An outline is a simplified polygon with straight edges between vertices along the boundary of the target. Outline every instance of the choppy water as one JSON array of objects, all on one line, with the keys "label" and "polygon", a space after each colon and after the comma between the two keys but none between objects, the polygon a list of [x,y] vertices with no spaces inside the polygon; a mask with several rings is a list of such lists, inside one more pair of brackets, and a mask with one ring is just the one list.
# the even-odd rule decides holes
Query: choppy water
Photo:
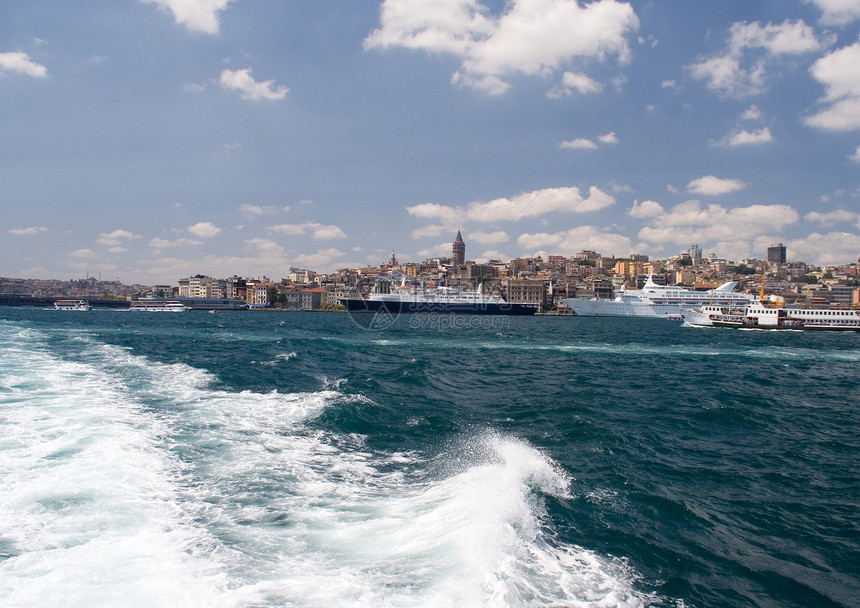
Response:
[{"label": "choppy water", "polygon": [[537,317],[447,321],[402,317],[384,331],[366,331],[344,314],[224,312],[150,315],[125,311],[67,312],[0,308],[0,606],[285,606],[294,607],[651,606],[860,606],[860,336],[700,329],[660,320]]}]

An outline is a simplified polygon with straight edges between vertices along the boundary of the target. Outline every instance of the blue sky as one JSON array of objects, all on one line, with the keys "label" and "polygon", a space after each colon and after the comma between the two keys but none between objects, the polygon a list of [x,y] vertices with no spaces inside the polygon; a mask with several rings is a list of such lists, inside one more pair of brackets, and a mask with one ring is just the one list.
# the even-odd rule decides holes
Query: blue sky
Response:
[{"label": "blue sky", "polygon": [[327,271],[397,258],[415,261],[448,253],[458,228],[467,242],[467,258],[480,260],[595,250],[605,255],[669,257],[694,244],[733,260],[764,256],[768,245],[783,241],[790,258],[820,264],[852,263],[860,254],[860,0],[661,1],[479,0],[290,1],[210,0],[33,1],[3,4],[0,20],[0,276],[68,279],[89,275],[131,282],[172,284],[190,274],[284,277],[292,266]]}]

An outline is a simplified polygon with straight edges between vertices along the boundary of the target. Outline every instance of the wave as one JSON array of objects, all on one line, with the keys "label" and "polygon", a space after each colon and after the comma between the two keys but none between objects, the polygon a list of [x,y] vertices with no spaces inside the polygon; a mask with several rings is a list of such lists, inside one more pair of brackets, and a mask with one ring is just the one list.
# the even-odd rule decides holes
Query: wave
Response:
[{"label": "wave", "polygon": [[43,333],[2,326],[0,330],[1,478],[5,491],[0,496],[0,590],[6,606],[55,605],[358,606],[645,606],[654,599],[635,590],[637,575],[625,561],[557,540],[544,502],[569,499],[570,477],[548,457],[522,440],[491,431],[463,437],[435,454],[373,451],[362,435],[337,433],[307,424],[327,409],[357,402],[372,407],[365,397],[340,392],[341,381],[324,380],[319,391],[300,393],[233,391],[218,389],[217,374],[183,365],[155,362],[81,332],[59,346]]}]

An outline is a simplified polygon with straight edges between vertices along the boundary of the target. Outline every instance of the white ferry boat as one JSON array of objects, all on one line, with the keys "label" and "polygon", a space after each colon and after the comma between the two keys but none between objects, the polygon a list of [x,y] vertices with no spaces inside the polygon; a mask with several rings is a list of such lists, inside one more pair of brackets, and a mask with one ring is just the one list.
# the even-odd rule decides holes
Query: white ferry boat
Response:
[{"label": "white ferry boat", "polygon": [[569,298],[562,301],[579,316],[625,316],[667,318],[672,319],[684,314],[685,309],[690,309],[712,304],[723,306],[743,306],[755,300],[755,295],[735,291],[738,281],[727,282],[714,289],[705,291],[694,291],[675,286],[667,286],[655,284],[650,274],[642,289],[629,290],[622,287],[614,300],[586,299]]},{"label": "white ferry boat", "polygon": [[90,311],[92,307],[88,301],[82,300],[56,300],[54,303],[54,310]]},{"label": "white ferry boat", "polygon": [[134,311],[157,312],[185,312],[190,309],[180,302],[176,301],[150,300],[139,300],[130,302],[130,310]]},{"label": "white ferry boat", "polygon": [[481,285],[474,291],[462,291],[454,287],[441,286],[431,289],[416,289],[402,284],[396,290],[390,293],[371,292],[366,298],[359,295],[341,298],[341,302],[349,312],[385,312],[390,314],[411,313],[460,314],[485,315],[514,315],[519,316],[534,315],[537,310],[536,306],[508,302],[500,296],[484,294]]},{"label": "white ferry boat", "polygon": [[707,305],[697,309],[686,311],[685,322],[695,326],[768,329],[822,330],[839,331],[860,331],[860,310],[788,308],[784,307],[784,299],[771,295],[766,301],[763,297],[739,310],[724,306]]}]

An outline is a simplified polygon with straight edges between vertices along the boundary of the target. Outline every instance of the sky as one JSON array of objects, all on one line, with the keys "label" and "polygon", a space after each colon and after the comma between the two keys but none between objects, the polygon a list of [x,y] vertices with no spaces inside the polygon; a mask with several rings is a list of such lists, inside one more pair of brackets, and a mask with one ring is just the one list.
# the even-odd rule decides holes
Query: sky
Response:
[{"label": "sky", "polygon": [[471,260],[574,254],[584,249],[622,258],[637,253],[665,259],[696,245],[727,259],[764,258],[769,244],[784,243],[788,258],[818,265],[853,263],[860,255],[860,0],[633,0],[347,0],[262,2],[251,0],[29,0],[0,7],[0,276],[54,279],[93,277],[130,283],[171,284],[192,275],[286,278],[292,266],[324,272],[385,262],[393,251],[401,262],[448,255],[460,229]]}]

